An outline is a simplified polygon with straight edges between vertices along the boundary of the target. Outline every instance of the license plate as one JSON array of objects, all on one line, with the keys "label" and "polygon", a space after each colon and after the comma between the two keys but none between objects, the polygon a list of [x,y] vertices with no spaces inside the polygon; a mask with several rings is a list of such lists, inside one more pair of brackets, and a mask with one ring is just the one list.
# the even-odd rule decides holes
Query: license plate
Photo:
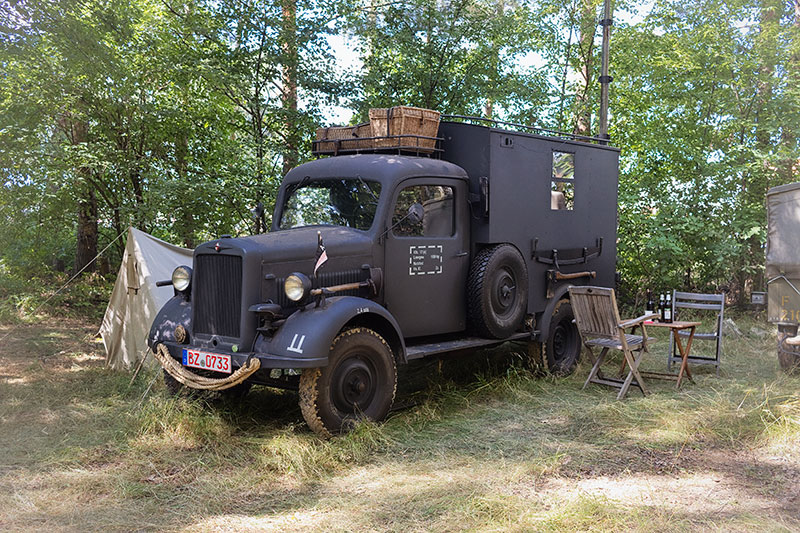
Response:
[{"label": "license plate", "polygon": [[228,373],[232,373],[231,364],[231,359],[230,355],[218,354],[201,351],[197,350],[183,349],[183,365],[196,368]]}]

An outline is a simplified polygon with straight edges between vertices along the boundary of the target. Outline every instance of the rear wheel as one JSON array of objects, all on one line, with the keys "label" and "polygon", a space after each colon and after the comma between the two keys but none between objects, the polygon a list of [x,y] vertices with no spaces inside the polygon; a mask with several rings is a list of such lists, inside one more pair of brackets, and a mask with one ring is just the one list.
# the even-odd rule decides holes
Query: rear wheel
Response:
[{"label": "rear wheel", "polygon": [[389,412],[395,396],[397,377],[395,361],[391,349],[383,338],[375,331],[365,328],[355,328],[343,332],[334,339],[331,347],[328,366],[303,370],[300,380],[300,406],[305,420],[314,432],[325,437],[347,432],[361,419],[376,421],[383,420]]},{"label": "rear wheel", "polygon": [[557,302],[551,320],[547,339],[544,345],[546,360],[549,372],[558,375],[568,375],[574,371],[580,358],[580,354],[582,341],[577,326],[574,322],[574,315],[569,299],[562,299]]}]

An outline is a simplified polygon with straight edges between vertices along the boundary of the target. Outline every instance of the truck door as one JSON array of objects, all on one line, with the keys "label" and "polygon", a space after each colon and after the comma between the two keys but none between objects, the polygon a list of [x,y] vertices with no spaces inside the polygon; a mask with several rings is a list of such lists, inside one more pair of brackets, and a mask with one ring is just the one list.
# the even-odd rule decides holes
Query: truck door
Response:
[{"label": "truck door", "polygon": [[396,319],[405,338],[460,331],[466,328],[466,282],[469,266],[469,226],[466,181],[440,178],[415,178],[403,182],[395,193],[387,222],[388,230],[385,249],[385,304]]}]

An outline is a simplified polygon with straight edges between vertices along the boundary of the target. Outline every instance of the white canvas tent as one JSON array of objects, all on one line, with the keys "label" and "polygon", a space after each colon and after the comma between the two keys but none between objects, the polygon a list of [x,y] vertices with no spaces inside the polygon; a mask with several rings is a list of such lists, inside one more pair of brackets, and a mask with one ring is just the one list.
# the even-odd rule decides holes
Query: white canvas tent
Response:
[{"label": "white canvas tent", "polygon": [[128,368],[137,363],[144,354],[147,347],[146,338],[153,320],[157,312],[173,295],[173,286],[156,287],[156,281],[170,279],[173,271],[179,265],[192,265],[192,251],[172,245],[134,228],[129,228],[126,247],[113,291],[100,328],[100,334],[106,349],[108,365],[116,369]]}]

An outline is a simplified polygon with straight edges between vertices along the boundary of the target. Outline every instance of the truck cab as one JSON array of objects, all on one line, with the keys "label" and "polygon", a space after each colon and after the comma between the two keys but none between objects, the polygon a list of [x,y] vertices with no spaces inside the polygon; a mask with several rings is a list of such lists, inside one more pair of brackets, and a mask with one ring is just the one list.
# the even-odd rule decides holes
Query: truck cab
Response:
[{"label": "truck cab", "polygon": [[[270,233],[238,238],[224,236],[196,248],[192,267],[180,267],[173,276],[174,298],[159,312],[150,331],[149,344],[160,356],[168,385],[236,381],[235,391],[256,384],[299,389],[301,410],[311,429],[324,436],[346,431],[360,418],[379,420],[386,416],[394,399],[398,364],[435,354],[523,339],[542,354],[552,372],[569,373],[578,361],[581,346],[566,293],[570,283],[614,284],[618,150],[604,145],[483,124],[444,122],[440,126],[441,147],[422,157],[399,150],[346,150],[296,167],[285,176],[278,193]],[[246,381],[232,380],[246,368]]]}]

